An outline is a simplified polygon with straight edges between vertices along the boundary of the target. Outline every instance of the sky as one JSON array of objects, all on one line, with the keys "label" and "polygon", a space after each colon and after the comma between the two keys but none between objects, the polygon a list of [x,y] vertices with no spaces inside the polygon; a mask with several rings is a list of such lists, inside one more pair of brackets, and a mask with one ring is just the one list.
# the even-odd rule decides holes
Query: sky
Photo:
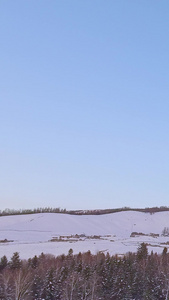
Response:
[{"label": "sky", "polygon": [[169,206],[169,77],[169,27],[168,20],[169,2],[153,0],[106,0],[75,0],[69,1],[47,0],[0,0],[0,209],[16,209],[46,207],[57,207],[69,209],[96,209],[103,208]]}]

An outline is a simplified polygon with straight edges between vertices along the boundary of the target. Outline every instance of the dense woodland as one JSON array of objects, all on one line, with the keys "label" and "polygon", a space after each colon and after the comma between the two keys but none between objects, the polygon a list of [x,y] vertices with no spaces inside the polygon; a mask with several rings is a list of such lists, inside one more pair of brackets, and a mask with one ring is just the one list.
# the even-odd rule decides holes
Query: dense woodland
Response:
[{"label": "dense woodland", "polygon": [[29,214],[44,213],[60,213],[76,215],[99,215],[104,214],[115,213],[125,211],[133,211],[149,213],[153,214],[153,213],[165,211],[169,211],[169,207],[163,206],[159,207],[135,208],[126,207],[111,209],[105,209],[85,210],[69,210],[58,208],[44,207],[44,208],[24,209],[20,209],[18,210],[14,209],[10,209],[0,210],[0,216],[17,215]]},{"label": "dense woodland", "polygon": [[21,260],[18,253],[14,253],[9,262],[4,255],[0,260],[0,299],[9,300],[50,300],[58,299],[63,300],[107,300],[144,300],[148,299],[155,300],[169,300],[169,255],[165,247],[161,255],[153,254],[148,254],[147,247],[143,242],[138,248],[137,253],[129,253],[123,257],[115,256],[110,256],[109,254],[99,253],[92,255],[89,250],[87,253],[73,255],[72,249],[70,249],[68,255],[62,255],[57,257],[42,254],[26,260]]}]

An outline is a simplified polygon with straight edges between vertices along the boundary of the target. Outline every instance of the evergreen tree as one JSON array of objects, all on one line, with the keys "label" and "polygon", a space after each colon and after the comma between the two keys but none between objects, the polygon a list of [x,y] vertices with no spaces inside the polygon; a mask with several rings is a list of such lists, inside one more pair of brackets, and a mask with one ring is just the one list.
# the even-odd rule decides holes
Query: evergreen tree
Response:
[{"label": "evergreen tree", "polygon": [[146,259],[148,255],[148,251],[147,246],[144,242],[140,244],[137,250],[137,256],[138,260],[145,259]]},{"label": "evergreen tree", "polygon": [[60,299],[61,295],[61,287],[60,280],[57,280],[57,278],[55,270],[52,267],[47,273],[44,280],[43,286],[43,290],[41,295],[42,299],[49,300],[55,300]]},{"label": "evergreen tree", "polygon": [[10,264],[10,268],[13,269],[17,269],[21,268],[21,265],[22,263],[20,259],[19,254],[18,252],[15,252],[11,258],[11,260],[9,264]]},{"label": "evergreen tree", "polygon": [[0,271],[1,271],[5,268],[7,267],[8,261],[6,256],[5,255],[1,258],[0,265]]}]

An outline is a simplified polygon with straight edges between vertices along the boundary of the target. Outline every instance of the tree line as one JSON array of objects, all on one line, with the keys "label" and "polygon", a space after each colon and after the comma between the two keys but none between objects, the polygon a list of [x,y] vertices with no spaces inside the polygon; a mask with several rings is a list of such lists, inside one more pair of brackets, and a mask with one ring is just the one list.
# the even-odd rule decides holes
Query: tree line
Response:
[{"label": "tree line", "polygon": [[121,257],[116,255],[110,256],[109,253],[105,254],[99,251],[96,255],[92,255],[90,251],[74,255],[71,248],[67,255],[54,256],[41,253],[41,256],[35,256],[26,260],[21,260],[18,252],[15,252],[8,262],[6,255],[0,259],[0,299],[7,300],[101,300],[163,300],[169,300],[169,255],[165,247],[163,253],[159,255],[155,253],[148,254],[147,245],[143,242],[138,248],[137,253],[129,253]]},{"label": "tree line", "polygon": [[10,209],[8,208],[4,210],[0,210],[0,216],[19,215],[29,214],[46,213],[58,213],[76,215],[98,215],[114,213],[125,211],[132,211],[143,212],[152,214],[158,212],[169,211],[169,207],[165,206],[160,206],[162,207],[156,207],[138,208],[134,208],[126,207],[110,209],[104,209],[84,210],[70,210],[58,208],[46,207],[42,207],[31,209]]}]

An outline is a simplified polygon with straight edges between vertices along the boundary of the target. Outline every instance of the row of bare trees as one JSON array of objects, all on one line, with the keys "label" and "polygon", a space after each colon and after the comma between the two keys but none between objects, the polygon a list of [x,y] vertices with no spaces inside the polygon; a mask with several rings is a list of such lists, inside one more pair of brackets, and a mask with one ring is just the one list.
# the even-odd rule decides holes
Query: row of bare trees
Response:
[{"label": "row of bare trees", "polygon": [[129,253],[123,257],[111,256],[108,254],[99,253],[92,255],[89,251],[86,253],[74,255],[70,248],[68,255],[55,256],[42,254],[26,260],[20,260],[18,252],[14,253],[9,262],[4,255],[0,261],[0,299],[7,300],[87,300],[129,300],[133,299],[138,300],[169,300],[169,256],[165,247],[162,256],[152,253],[148,255],[147,247],[144,243],[139,246],[137,253]]},{"label": "row of bare trees", "polygon": [[31,209],[18,209],[20,210],[14,209],[10,209],[0,210],[0,216],[17,215],[29,214],[44,213],[60,213],[76,215],[98,215],[114,213],[125,211],[135,211],[148,213],[152,214],[157,212],[168,211],[169,211],[169,207],[163,206],[159,207],[155,207],[139,208],[134,209],[136,208],[125,207],[112,209],[105,209],[85,210],[68,210],[59,208],[45,207],[42,208],[42,207]]}]

